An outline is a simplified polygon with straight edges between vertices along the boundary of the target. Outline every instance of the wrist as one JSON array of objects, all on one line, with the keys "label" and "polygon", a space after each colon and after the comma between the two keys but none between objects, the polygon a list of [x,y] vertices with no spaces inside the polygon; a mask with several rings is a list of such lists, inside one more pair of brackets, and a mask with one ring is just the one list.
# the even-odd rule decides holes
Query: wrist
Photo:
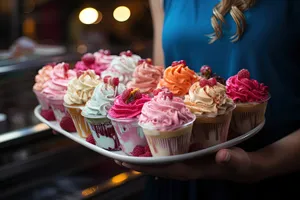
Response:
[{"label": "wrist", "polygon": [[256,182],[264,179],[268,177],[271,172],[267,164],[267,160],[265,156],[261,155],[261,152],[257,151],[255,152],[250,152],[249,155],[251,162],[249,173],[248,175],[251,182]]}]

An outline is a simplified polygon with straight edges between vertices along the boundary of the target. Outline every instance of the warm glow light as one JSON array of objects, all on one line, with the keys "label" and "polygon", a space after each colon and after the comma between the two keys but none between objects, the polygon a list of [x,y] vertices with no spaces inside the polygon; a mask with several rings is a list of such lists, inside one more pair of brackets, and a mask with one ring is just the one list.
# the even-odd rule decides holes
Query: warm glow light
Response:
[{"label": "warm glow light", "polygon": [[124,181],[128,178],[128,175],[126,173],[122,173],[120,174],[115,176],[111,179],[112,183],[116,184],[120,183]]},{"label": "warm glow light", "polygon": [[84,9],[80,12],[79,17],[80,21],[84,24],[91,24],[95,23],[98,19],[99,15],[98,11],[96,9],[89,7]]},{"label": "warm glow light", "polygon": [[124,6],[120,6],[116,8],[113,13],[113,17],[116,18],[114,19],[120,22],[124,22],[128,20],[129,19],[131,14],[130,9]]},{"label": "warm glow light", "polygon": [[97,18],[96,22],[92,23],[94,24],[97,24],[101,22],[103,17],[102,13],[99,11],[98,12],[98,20]]}]

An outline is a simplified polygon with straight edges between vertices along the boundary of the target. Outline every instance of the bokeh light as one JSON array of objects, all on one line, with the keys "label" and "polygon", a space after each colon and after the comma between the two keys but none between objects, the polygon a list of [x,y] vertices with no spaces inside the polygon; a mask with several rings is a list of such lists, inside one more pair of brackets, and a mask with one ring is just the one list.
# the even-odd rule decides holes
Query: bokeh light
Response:
[{"label": "bokeh light", "polygon": [[[79,20],[84,24],[92,24],[96,22],[98,20],[99,14],[97,10],[93,8],[89,7],[90,8],[86,8],[81,11],[79,15]],[[102,19],[102,16],[101,17]]]},{"label": "bokeh light", "polygon": [[130,17],[131,13],[129,8],[125,6],[120,6],[118,7],[114,10],[113,15],[114,19],[120,22],[124,22],[128,20]]}]

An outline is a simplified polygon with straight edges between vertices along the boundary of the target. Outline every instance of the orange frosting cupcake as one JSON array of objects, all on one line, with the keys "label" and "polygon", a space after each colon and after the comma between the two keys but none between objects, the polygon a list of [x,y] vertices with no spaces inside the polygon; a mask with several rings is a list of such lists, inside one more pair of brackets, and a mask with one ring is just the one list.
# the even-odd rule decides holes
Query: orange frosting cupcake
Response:
[{"label": "orange frosting cupcake", "polygon": [[181,97],[187,94],[192,84],[198,81],[199,79],[198,75],[186,65],[185,61],[181,60],[182,61],[176,61],[172,63],[172,66],[168,67],[164,72],[164,77],[160,81],[158,87],[165,87],[169,89],[175,96],[177,96]]}]

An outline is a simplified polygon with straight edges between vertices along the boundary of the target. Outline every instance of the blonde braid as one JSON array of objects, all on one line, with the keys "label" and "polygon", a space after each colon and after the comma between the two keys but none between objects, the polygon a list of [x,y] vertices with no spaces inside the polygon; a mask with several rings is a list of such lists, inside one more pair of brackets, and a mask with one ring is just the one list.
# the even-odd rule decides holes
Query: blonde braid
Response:
[{"label": "blonde braid", "polygon": [[213,15],[211,18],[211,23],[214,30],[214,33],[210,34],[209,37],[211,38],[210,43],[212,43],[221,38],[223,34],[222,27],[222,26],[225,22],[225,20],[224,16],[229,12],[231,16],[236,24],[236,32],[231,38],[232,42],[235,42],[239,40],[243,34],[245,30],[246,25],[246,21],[245,17],[243,13],[255,4],[255,0],[221,0],[221,2],[214,7],[213,10]]}]

